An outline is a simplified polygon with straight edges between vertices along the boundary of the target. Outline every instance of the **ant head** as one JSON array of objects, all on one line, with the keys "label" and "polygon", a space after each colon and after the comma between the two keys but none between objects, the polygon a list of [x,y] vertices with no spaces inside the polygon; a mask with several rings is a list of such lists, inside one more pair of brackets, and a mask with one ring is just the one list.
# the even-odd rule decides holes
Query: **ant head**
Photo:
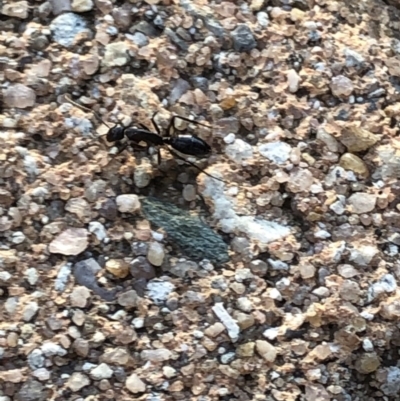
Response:
[{"label": "ant head", "polygon": [[124,127],[120,125],[116,125],[110,129],[106,136],[107,141],[110,142],[114,142],[123,139],[124,135],[124,131],[125,129]]}]

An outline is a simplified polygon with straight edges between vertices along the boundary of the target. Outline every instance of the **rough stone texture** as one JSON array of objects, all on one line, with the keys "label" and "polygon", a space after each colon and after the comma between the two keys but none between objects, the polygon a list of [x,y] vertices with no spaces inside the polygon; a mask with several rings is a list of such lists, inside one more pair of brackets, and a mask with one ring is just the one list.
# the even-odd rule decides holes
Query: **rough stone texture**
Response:
[{"label": "rough stone texture", "polygon": [[223,262],[228,261],[227,246],[218,235],[198,218],[191,216],[175,206],[167,202],[161,202],[153,198],[144,198],[142,202],[143,213],[149,220],[158,227],[164,229],[170,239],[182,249],[188,257],[195,259],[209,259],[218,262]]},{"label": "rough stone texture", "polygon": [[[50,0],[46,1],[2,0],[0,7],[0,149],[0,401],[95,400],[195,400],[200,401],[399,400],[400,380],[398,361],[400,302],[399,278],[400,216],[400,8],[396,0],[274,0],[213,1],[201,0]],[[171,153],[169,144],[158,150],[146,143],[107,142],[106,134],[114,124],[157,132],[151,117],[170,143],[179,135],[196,135],[212,147],[209,155],[182,160]],[[149,138],[148,132],[127,130],[136,140]],[[167,132],[172,115],[187,117],[189,121],[177,119]]]}]

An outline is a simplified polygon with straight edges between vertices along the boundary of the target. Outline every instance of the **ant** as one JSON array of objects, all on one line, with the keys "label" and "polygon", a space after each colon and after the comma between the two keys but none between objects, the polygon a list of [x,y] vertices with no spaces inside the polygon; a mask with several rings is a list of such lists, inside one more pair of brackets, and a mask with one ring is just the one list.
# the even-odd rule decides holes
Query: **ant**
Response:
[{"label": "ant", "polygon": [[[111,127],[107,124],[92,110],[86,107],[73,102],[66,94],[65,96],[66,100],[77,107],[93,113],[99,121],[106,125],[109,129],[106,138],[108,142],[118,142],[126,136],[137,149],[148,149],[150,145],[157,147],[157,160],[159,165],[161,161],[160,147],[165,146],[168,151],[175,157],[189,164],[210,177],[223,182],[225,181],[209,174],[195,164],[176,153],[179,152],[185,155],[205,157],[211,153],[211,147],[203,140],[195,135],[183,135],[173,136],[177,129],[175,123],[178,118],[184,121],[208,128],[212,128],[205,124],[188,119],[188,118],[176,115],[172,117],[166,130],[169,136],[163,137],[160,127],[156,124],[155,117],[158,112],[154,113],[151,119],[152,124],[155,128],[156,132],[152,132],[142,124],[138,125],[142,128],[126,127],[119,125]],[[119,149],[118,154],[127,148],[128,142]],[[145,142],[148,146],[141,146],[139,142]]]}]

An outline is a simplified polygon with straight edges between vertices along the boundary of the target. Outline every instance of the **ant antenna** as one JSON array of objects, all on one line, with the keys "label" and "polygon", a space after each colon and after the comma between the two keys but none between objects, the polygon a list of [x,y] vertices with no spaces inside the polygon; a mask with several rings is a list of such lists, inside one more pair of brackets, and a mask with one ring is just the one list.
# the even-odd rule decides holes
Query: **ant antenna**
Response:
[{"label": "ant antenna", "polygon": [[82,110],[93,113],[94,116],[106,126],[111,130],[112,128],[101,118],[99,114],[98,114],[93,110],[89,108],[79,104],[71,100],[68,95],[64,95],[65,99],[71,104],[81,109]]}]

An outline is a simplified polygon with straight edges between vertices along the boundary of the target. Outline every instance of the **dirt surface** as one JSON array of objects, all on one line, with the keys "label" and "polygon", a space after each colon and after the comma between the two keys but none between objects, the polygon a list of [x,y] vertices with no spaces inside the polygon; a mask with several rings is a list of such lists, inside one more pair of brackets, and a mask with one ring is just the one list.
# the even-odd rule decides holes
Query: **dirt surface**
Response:
[{"label": "dirt surface", "polygon": [[[198,0],[75,0],[23,1],[3,0],[0,5],[0,283],[0,401],[79,400],[316,401],[399,400],[400,385],[399,346],[400,291],[396,283],[400,276],[400,140],[400,8],[397,1],[263,0],[229,2]],[[120,143],[108,143],[104,136],[113,125],[144,126],[154,132],[152,114],[164,134],[173,114],[208,124],[210,128],[177,120],[178,131],[201,138],[213,148],[210,157],[189,158],[198,168],[178,160],[164,146],[161,165],[157,164],[156,149],[127,149],[118,154]],[[67,97],[85,108],[67,102]]]}]

